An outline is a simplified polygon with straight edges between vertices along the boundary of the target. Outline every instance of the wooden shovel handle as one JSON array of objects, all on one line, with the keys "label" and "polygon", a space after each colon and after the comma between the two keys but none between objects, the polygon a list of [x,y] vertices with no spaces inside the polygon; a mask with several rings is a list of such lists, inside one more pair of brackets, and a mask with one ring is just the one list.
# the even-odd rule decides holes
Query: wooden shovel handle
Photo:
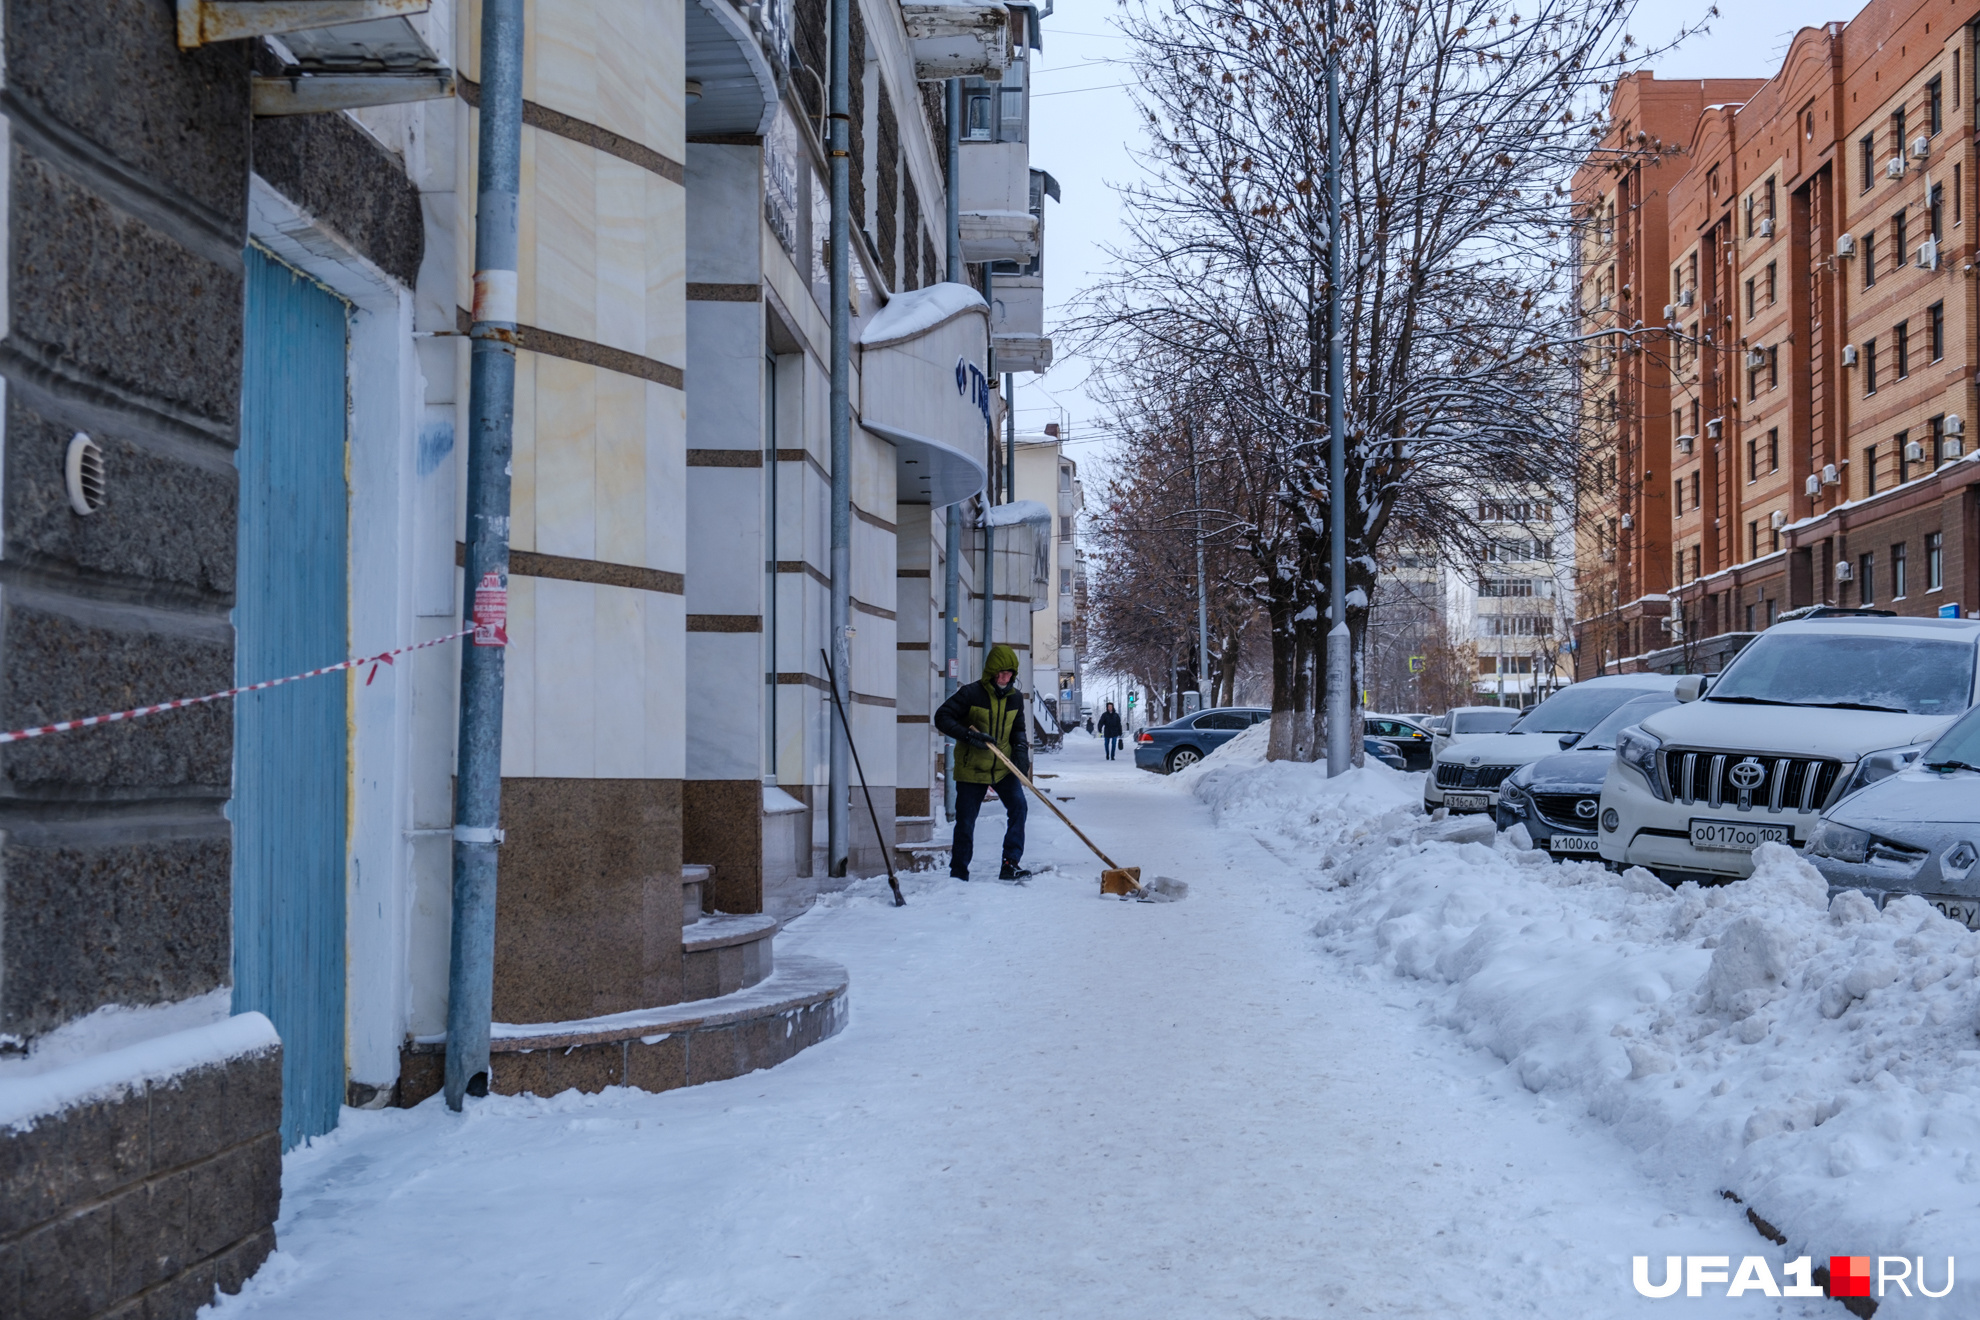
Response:
[{"label": "wooden shovel handle", "polygon": [[1010,771],[1017,779],[1052,810],[1065,825],[1103,861],[1109,870],[1121,869],[1069,819],[1057,804],[1036,788],[994,742],[988,742],[988,748]]}]

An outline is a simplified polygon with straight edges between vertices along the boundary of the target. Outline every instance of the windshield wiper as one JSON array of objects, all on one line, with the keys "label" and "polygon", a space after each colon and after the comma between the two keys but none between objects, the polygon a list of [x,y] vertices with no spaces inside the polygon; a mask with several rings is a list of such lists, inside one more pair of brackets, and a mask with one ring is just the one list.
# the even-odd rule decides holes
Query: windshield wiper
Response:
[{"label": "windshield wiper", "polygon": [[1976,766],[1961,760],[1946,760],[1926,763],[1925,768],[1936,771],[1961,770],[1980,772],[1980,766]]},{"label": "windshield wiper", "polygon": [[1800,702],[1741,695],[1727,696],[1707,696],[1707,700],[1731,703],[1814,708],[1858,710],[1889,713],[1912,713],[1903,708],[1856,702]]}]

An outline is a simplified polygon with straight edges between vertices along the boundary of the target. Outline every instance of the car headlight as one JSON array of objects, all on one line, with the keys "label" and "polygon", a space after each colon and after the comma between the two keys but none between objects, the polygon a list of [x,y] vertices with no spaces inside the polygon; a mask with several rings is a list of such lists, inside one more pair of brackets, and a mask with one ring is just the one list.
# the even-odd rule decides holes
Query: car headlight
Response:
[{"label": "car headlight", "polygon": [[1512,814],[1523,817],[1527,815],[1528,802],[1527,795],[1513,779],[1508,779],[1502,787],[1500,798],[1500,804],[1507,808]]},{"label": "car headlight", "polygon": [[1616,755],[1618,762],[1638,774],[1650,790],[1663,800],[1670,800],[1663,787],[1657,763],[1657,758],[1662,746],[1661,740],[1637,726],[1632,726],[1618,734]]},{"label": "car headlight", "polygon": [[1873,837],[1867,832],[1824,819],[1817,822],[1811,833],[1806,849],[1808,854],[1851,863],[1864,863]]},{"label": "car headlight", "polygon": [[1892,748],[1866,754],[1860,760],[1844,791],[1845,796],[1902,770],[1917,761],[1928,747],[1928,742],[1914,745]]}]

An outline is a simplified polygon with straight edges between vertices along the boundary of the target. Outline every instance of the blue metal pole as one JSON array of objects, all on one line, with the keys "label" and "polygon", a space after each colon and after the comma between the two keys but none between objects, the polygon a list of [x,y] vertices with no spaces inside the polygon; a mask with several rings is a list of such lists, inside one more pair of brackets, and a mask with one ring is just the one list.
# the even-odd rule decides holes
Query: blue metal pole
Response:
[{"label": "blue metal pole", "polygon": [[[850,412],[850,301],[853,295],[850,267],[849,160],[850,0],[831,0],[829,15],[830,66],[829,141],[831,204],[829,237],[830,277],[830,432],[831,476],[829,637],[835,676],[831,680],[843,709],[851,707],[850,613],[851,465]],[[849,798],[850,762],[846,729],[832,725],[828,779],[828,876],[842,877],[848,874],[850,817]]]},{"label": "blue metal pole", "polygon": [[525,0],[483,0],[477,213],[470,388],[469,457],[464,593],[478,627],[462,648],[459,735],[455,810],[448,1019],[444,1087],[447,1107],[459,1112],[465,1095],[486,1095],[489,1084],[503,701],[517,319],[518,219]]},{"label": "blue metal pole", "polygon": [[[960,173],[961,119],[964,107],[963,82],[958,77],[947,81],[945,212],[946,281],[963,283],[965,276],[960,237]],[[959,642],[961,530],[962,504],[953,504],[944,511],[946,564],[944,588],[944,692],[951,695],[959,685]],[[946,771],[944,786],[944,812],[949,821],[955,818],[955,748],[952,742],[945,744]]]},{"label": "blue metal pole", "polygon": [[947,255],[946,281],[963,283],[965,276],[960,236],[960,206],[959,197],[960,175],[961,121],[964,110],[963,82],[959,77],[947,81],[947,131],[946,224],[945,243]]}]

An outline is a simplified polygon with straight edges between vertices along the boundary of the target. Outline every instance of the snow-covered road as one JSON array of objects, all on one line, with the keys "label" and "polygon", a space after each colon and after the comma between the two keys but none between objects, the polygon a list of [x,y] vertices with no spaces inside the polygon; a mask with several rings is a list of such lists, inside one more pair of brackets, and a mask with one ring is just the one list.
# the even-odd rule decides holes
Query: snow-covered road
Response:
[{"label": "snow-covered road", "polygon": [[1704,1188],[1655,1177],[1581,1107],[1529,1092],[1501,1062],[1429,1022],[1420,997],[1325,950],[1313,929],[1327,897],[1309,883],[1314,862],[1212,821],[1187,784],[1101,761],[1098,742],[1079,736],[1040,763],[1086,828],[1122,861],[1189,881],[1189,898],[1165,906],[1098,899],[1096,865],[1064,828],[1034,806],[1030,862],[1057,867],[1021,886],[910,876],[905,910],[883,904],[884,882],[863,882],[792,924],[778,950],[831,956],[851,968],[851,1023],[840,1036],[767,1073],[672,1093],[484,1099],[458,1118],[433,1101],[413,1111],[346,1113],[339,1131],[288,1157],[278,1253],[221,1316],[838,1317],[1610,1316],[1680,1308],[1691,1315],[1840,1315],[1832,1301],[1639,1299],[1630,1286],[1631,1255],[1740,1255],[1768,1249],[1736,1208]]}]

